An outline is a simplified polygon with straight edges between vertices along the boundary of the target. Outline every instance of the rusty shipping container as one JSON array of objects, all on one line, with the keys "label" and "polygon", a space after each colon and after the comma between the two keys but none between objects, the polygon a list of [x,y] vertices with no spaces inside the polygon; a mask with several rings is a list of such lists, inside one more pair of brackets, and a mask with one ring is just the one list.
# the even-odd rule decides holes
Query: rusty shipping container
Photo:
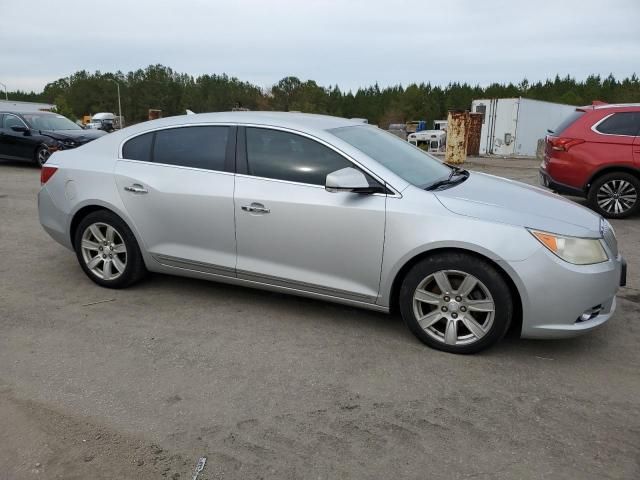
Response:
[{"label": "rusty shipping container", "polygon": [[446,147],[445,162],[452,164],[463,164],[466,158],[467,144],[467,126],[469,122],[469,112],[465,111],[449,111],[448,116],[447,138]]},{"label": "rusty shipping container", "polygon": [[483,113],[469,113],[469,120],[467,128],[467,149],[466,151],[467,155],[478,156],[480,151],[481,133],[482,129]]}]

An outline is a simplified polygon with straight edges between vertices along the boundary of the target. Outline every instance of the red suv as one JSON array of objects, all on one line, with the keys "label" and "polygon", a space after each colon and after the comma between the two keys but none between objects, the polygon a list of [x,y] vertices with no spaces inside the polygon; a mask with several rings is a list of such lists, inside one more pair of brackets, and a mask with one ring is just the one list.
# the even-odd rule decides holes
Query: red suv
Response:
[{"label": "red suv", "polygon": [[559,193],[586,197],[591,208],[607,218],[623,218],[640,211],[640,104],[629,104],[611,105],[594,101],[594,105],[578,108],[553,131],[546,138],[545,154],[540,170],[540,180],[543,185]]}]

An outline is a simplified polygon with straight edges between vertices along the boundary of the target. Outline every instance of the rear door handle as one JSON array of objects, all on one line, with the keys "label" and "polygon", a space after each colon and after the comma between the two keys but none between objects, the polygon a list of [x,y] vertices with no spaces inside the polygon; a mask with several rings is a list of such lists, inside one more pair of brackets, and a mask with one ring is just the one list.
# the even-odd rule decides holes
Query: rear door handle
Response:
[{"label": "rear door handle", "polygon": [[143,187],[142,185],[138,184],[134,184],[129,186],[125,186],[124,189],[125,190],[129,192],[140,194],[144,194],[148,193],[148,190]]},{"label": "rear door handle", "polygon": [[252,213],[257,213],[266,214],[270,213],[270,209],[265,207],[263,204],[257,203],[255,202],[248,205],[241,206],[241,210]]}]

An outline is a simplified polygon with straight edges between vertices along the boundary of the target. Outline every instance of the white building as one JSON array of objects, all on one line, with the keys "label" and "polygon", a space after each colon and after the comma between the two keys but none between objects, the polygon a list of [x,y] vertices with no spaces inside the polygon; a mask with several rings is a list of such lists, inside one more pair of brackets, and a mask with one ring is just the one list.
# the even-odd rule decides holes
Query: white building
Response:
[{"label": "white building", "polygon": [[21,101],[5,100],[0,100],[0,111],[27,112],[47,111],[51,111],[55,109],[55,105],[51,104],[32,102]]},{"label": "white building", "polygon": [[480,143],[480,155],[491,154],[503,156],[535,156],[538,140],[544,138],[548,129],[554,129],[566,117],[577,108],[573,106],[536,100],[520,98],[484,99],[473,100],[471,112],[484,113]]}]

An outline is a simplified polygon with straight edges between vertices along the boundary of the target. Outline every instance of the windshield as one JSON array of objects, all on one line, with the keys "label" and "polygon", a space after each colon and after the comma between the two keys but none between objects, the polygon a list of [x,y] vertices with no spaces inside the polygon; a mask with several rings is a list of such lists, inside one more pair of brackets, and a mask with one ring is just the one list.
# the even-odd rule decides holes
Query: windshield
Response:
[{"label": "windshield", "polygon": [[53,114],[23,114],[23,117],[28,121],[32,128],[39,130],[46,130],[50,131],[57,130],[81,130],[81,128],[70,120],[61,115]]},{"label": "windshield", "polygon": [[361,151],[406,181],[418,187],[423,188],[437,181],[448,178],[451,171],[450,167],[446,166],[434,157],[392,134],[376,127],[358,126],[348,126],[328,130],[334,135]]}]

